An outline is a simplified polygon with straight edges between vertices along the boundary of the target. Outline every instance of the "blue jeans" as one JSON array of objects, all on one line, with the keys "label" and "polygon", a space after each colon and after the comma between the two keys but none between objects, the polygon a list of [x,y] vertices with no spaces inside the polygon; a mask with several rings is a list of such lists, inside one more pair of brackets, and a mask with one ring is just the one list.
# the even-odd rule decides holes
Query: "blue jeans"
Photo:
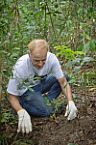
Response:
[{"label": "blue jeans", "polygon": [[53,106],[46,105],[48,104],[45,102],[44,95],[42,94],[47,93],[48,93],[47,96],[48,100],[51,101],[52,101],[52,100],[57,98],[61,92],[61,88],[59,83],[55,77],[53,76],[48,76],[43,78],[42,78],[40,82],[41,83],[39,83],[36,85],[32,87],[32,90],[34,91],[28,90],[23,94],[23,95],[18,98],[20,98],[20,102],[22,106],[22,107],[26,109],[30,115],[39,116],[45,117],[50,115],[54,113],[55,109]]}]

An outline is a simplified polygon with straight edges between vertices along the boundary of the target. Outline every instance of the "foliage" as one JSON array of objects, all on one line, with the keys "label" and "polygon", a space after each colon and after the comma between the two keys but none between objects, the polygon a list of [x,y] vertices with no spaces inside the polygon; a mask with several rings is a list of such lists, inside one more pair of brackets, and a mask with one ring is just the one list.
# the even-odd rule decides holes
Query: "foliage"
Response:
[{"label": "foliage", "polygon": [[[23,54],[27,52],[27,45],[29,41],[35,38],[43,38],[47,39],[50,45],[50,49],[54,52],[53,46],[62,46],[67,47],[65,52],[64,53],[65,49],[64,50],[60,49],[60,50],[61,51],[56,54],[60,53],[60,55],[64,55],[65,59],[69,60],[74,59],[74,54],[73,50],[75,50],[79,48],[79,46],[83,48],[82,46],[84,46],[84,50],[90,51],[88,50],[88,46],[89,47],[93,49],[95,42],[95,15],[96,17],[94,1],[89,0],[87,1],[67,1],[59,0],[57,1],[53,0],[47,1],[43,0],[35,1],[30,1],[24,0],[21,2],[17,0],[10,0],[12,1],[5,0],[1,0],[0,3],[0,9],[1,11],[0,15],[1,19],[0,24],[0,39],[1,37],[0,44],[0,70],[2,70],[1,76],[0,78],[4,78],[4,82],[5,86],[8,81],[12,67],[16,60]],[[66,53],[66,56],[63,54]],[[72,49],[67,49],[70,48]]]},{"label": "foliage", "polygon": [[[34,145],[34,142],[33,141],[29,139],[24,139],[26,138],[22,139],[19,139],[13,140],[11,143],[10,140],[5,134],[1,134],[3,135],[0,135],[0,145],[10,145],[8,144],[12,145],[10,144],[15,145],[31,145],[29,144]],[[11,137],[11,139],[12,139],[12,138]]]},{"label": "foliage", "polygon": [[81,68],[86,65],[90,63],[96,62],[95,61],[92,57],[88,57],[86,56],[82,58],[77,58],[72,61],[68,61],[70,62],[66,63],[66,67],[70,69],[74,72],[77,73],[79,71],[80,71]]},{"label": "foliage", "polygon": [[61,110],[64,109],[63,107],[66,102],[65,103],[64,99],[58,99],[60,98],[54,99],[51,101],[50,102],[47,96],[48,95],[45,95],[44,98],[46,103],[49,107],[53,107],[54,109],[54,113],[56,113]]},{"label": "foliage", "polygon": [[57,53],[56,53],[58,57],[61,57],[63,59],[61,60],[71,61],[75,59],[78,55],[83,55],[85,54],[81,51],[75,51],[71,49],[66,46],[62,45],[57,46],[53,47],[57,50]]},{"label": "foliage", "polygon": [[92,85],[92,86],[96,85],[96,80],[95,82],[96,78],[96,72],[94,71],[90,71],[82,73],[81,77],[81,81],[82,85],[88,85],[88,86]]},{"label": "foliage", "polygon": [[12,145],[34,145],[34,142],[32,140],[28,139],[19,139],[14,141],[13,141]]},{"label": "foliage", "polygon": [[0,145],[8,145],[7,139],[6,135],[2,134],[2,136],[0,133]]},{"label": "foliage", "polygon": [[[72,84],[79,85],[81,83],[84,85],[95,85],[96,83],[95,84],[96,74],[96,69],[95,65],[96,63],[95,59],[91,58],[93,57],[88,57],[86,56],[82,58],[77,58],[74,60],[67,63],[66,62],[66,66],[65,64],[67,70],[71,73],[71,77],[70,75],[71,78],[70,83]],[[77,84],[76,82],[77,80]]]},{"label": "foliage", "polygon": [[9,123],[10,123],[10,120],[12,124],[16,123],[16,120],[14,116],[17,116],[15,114],[13,115],[10,110],[6,111],[5,110],[1,111],[2,115],[0,119],[0,124]]},{"label": "foliage", "polygon": [[85,45],[80,45],[78,48],[78,50],[82,50],[86,55],[91,55],[93,58],[96,54],[96,40],[94,39],[89,40],[87,43],[83,44]]}]

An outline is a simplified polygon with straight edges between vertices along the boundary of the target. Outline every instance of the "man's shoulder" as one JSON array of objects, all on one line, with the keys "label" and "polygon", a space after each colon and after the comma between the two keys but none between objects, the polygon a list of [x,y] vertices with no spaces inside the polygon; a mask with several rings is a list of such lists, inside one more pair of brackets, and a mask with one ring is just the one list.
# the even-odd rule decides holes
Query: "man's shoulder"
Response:
[{"label": "man's shoulder", "polygon": [[21,60],[23,61],[27,61],[29,59],[29,55],[27,54],[23,55],[17,60],[17,62]]},{"label": "man's shoulder", "polygon": [[48,52],[48,57],[52,57],[52,58],[57,56],[53,53],[49,51]]},{"label": "man's shoulder", "polygon": [[51,52],[48,52],[48,61],[52,62],[51,63],[55,61],[57,58],[55,54]]},{"label": "man's shoulder", "polygon": [[30,55],[26,54],[22,56],[21,56],[17,61],[15,65],[15,67],[22,67],[22,66],[26,67],[26,65],[29,61],[29,56]]}]

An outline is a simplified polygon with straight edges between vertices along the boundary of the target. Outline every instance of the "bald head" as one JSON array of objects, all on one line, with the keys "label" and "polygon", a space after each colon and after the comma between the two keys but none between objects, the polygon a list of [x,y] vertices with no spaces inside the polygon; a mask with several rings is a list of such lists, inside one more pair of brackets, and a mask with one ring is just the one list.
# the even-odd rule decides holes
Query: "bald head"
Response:
[{"label": "bald head", "polygon": [[45,49],[48,51],[48,43],[43,39],[36,39],[32,41],[28,44],[28,47],[31,53],[32,52],[35,50],[41,51]]}]

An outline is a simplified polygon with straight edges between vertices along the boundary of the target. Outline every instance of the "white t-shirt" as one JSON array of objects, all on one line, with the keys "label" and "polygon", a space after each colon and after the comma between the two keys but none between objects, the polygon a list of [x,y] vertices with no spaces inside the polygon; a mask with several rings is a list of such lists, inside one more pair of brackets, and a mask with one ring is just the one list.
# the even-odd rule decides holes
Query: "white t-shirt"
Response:
[{"label": "white t-shirt", "polygon": [[47,58],[45,63],[43,67],[40,69],[38,69],[32,65],[32,61],[31,61],[29,56],[28,54],[24,55],[18,59],[14,67],[13,68],[13,75],[10,79],[8,84],[7,91],[8,93],[13,95],[20,96],[25,93],[27,89],[28,91],[28,87],[30,87],[33,83],[34,85],[34,79],[33,81],[34,76],[41,76],[48,75],[52,74],[54,76],[58,79],[63,77],[64,76],[62,71],[61,68],[60,64],[55,54],[54,54],[50,52],[47,53]]}]

